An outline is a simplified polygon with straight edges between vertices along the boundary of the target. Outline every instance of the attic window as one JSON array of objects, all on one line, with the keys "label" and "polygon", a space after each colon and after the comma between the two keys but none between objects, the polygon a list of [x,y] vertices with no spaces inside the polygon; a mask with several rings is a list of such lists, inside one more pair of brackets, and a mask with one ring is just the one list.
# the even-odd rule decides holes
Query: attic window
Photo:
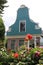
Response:
[{"label": "attic window", "polygon": [[35,29],[39,29],[41,28],[37,25],[35,25]]},{"label": "attic window", "polygon": [[25,32],[26,30],[26,22],[27,21],[24,20],[20,21],[19,29],[21,29],[18,31],[22,32]]}]

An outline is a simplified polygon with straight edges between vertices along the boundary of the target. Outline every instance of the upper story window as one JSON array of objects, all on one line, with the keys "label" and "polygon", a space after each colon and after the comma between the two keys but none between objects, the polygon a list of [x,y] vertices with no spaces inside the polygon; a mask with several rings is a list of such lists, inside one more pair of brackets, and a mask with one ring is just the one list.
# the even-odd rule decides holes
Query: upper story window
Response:
[{"label": "upper story window", "polygon": [[26,21],[25,20],[21,20],[19,26],[19,31],[21,32],[25,32],[26,30]]},{"label": "upper story window", "polygon": [[35,29],[39,29],[41,28],[37,25],[35,25]]}]

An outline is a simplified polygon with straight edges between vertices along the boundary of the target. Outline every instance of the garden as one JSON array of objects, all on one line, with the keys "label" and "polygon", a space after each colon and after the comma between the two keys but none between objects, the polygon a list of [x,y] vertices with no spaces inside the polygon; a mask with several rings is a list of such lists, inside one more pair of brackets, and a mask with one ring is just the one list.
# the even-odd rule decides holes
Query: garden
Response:
[{"label": "garden", "polygon": [[[19,49],[19,50],[14,51],[16,50],[7,49],[4,47],[0,49],[0,65],[38,65],[36,64],[42,65],[43,63],[43,48],[41,47],[32,48],[28,46],[27,48],[26,45],[22,45]],[[31,39],[33,38],[31,37],[33,36],[29,35],[24,39],[28,41]],[[27,39],[27,37],[28,37],[28,38]],[[28,43],[29,45],[29,42]]]},{"label": "garden", "polygon": [[[21,46],[20,50],[18,51],[16,51],[9,49],[6,51],[6,48],[1,48],[0,53],[0,65],[35,65],[40,63],[41,65],[41,61],[40,58],[43,57],[43,48],[31,48],[33,49],[29,48],[29,49],[25,47],[27,46]],[[43,61],[42,60],[42,62],[43,62]]]}]

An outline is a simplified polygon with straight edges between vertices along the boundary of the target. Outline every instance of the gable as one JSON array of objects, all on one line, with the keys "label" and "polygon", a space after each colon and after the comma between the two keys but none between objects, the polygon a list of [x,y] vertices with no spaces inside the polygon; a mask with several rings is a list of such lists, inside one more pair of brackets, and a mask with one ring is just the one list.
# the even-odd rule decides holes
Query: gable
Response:
[{"label": "gable", "polygon": [[[24,8],[19,8],[17,12],[17,17],[15,23],[9,27],[10,31],[7,31],[7,36],[11,36],[20,35],[25,35],[29,33],[30,34],[41,34],[42,32],[42,31],[40,27],[38,29],[38,24],[34,22],[34,21],[30,19],[28,11],[28,8],[26,7],[22,7]],[[21,29],[22,27],[22,31]],[[22,25],[21,26],[21,24],[22,24]],[[20,29],[20,27],[21,27],[21,28]],[[23,31],[23,29],[24,29],[24,30]]]}]

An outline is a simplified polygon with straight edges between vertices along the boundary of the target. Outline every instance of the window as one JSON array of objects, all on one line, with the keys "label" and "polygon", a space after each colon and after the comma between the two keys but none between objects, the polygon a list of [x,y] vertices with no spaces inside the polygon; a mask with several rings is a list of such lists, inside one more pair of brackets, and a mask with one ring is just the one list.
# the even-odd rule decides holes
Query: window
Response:
[{"label": "window", "polygon": [[24,20],[20,21],[20,27],[19,25],[20,29],[19,27],[20,31],[21,32],[25,32],[26,30],[26,22],[27,21]]},{"label": "window", "polygon": [[11,49],[14,49],[15,47],[15,40],[11,40]]},{"label": "window", "polygon": [[24,44],[24,40],[19,40],[19,46],[25,45]]},{"label": "window", "polygon": [[39,29],[41,28],[37,25],[35,25],[35,29]]}]

